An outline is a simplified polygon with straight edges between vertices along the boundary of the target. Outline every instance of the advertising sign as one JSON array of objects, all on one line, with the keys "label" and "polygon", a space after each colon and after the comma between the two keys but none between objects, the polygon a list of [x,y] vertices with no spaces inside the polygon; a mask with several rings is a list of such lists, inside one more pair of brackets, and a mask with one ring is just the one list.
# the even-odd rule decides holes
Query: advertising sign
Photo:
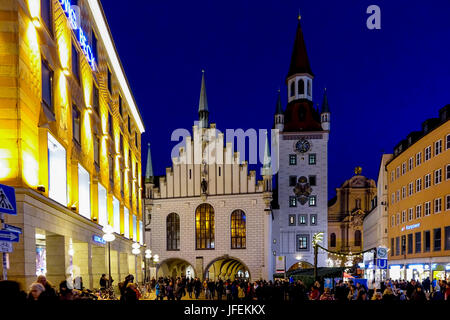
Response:
[{"label": "advertising sign", "polygon": [[277,256],[276,259],[276,273],[284,273],[286,268],[285,267],[285,256]]}]

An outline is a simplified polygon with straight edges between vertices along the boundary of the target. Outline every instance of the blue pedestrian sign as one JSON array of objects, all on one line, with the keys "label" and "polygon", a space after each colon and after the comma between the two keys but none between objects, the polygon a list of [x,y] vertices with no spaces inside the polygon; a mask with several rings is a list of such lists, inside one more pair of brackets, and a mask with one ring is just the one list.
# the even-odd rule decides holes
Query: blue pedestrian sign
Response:
[{"label": "blue pedestrian sign", "polygon": [[376,260],[377,264],[377,268],[380,269],[387,269],[387,264],[388,266],[387,259],[378,259]]},{"label": "blue pedestrian sign", "polygon": [[0,230],[0,241],[18,242],[19,242],[19,234],[14,232],[8,231]]},{"label": "blue pedestrian sign", "polygon": [[14,226],[4,223],[3,226],[3,231],[9,231],[14,232],[20,234],[22,234],[22,229],[18,227]]},{"label": "blue pedestrian sign", "polygon": [[13,215],[17,215],[16,204],[15,189],[12,187],[0,184],[0,213],[4,213]]}]

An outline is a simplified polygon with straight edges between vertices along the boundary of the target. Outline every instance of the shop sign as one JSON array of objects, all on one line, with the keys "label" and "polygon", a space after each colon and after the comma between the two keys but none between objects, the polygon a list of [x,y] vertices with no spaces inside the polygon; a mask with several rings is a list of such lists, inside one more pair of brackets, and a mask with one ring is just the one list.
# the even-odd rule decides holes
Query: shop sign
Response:
[{"label": "shop sign", "polygon": [[277,256],[276,259],[276,273],[284,273],[286,268],[285,265],[285,256]]},{"label": "shop sign", "polygon": [[102,244],[106,244],[106,242],[102,237],[95,235],[93,235],[93,241],[96,243]]},{"label": "shop sign", "polygon": [[420,227],[420,223],[418,223],[404,227],[402,227],[401,231],[410,230]]},{"label": "shop sign", "polygon": [[92,49],[88,43],[86,36],[81,27],[81,24],[78,23],[78,19],[80,16],[79,12],[77,14],[74,8],[77,8],[77,6],[72,6],[70,0],[59,0],[59,1],[64,12],[69,21],[71,28],[75,30],[79,29],[78,36],[78,40],[83,52],[87,59],[92,69],[95,70],[95,58],[93,54]]}]

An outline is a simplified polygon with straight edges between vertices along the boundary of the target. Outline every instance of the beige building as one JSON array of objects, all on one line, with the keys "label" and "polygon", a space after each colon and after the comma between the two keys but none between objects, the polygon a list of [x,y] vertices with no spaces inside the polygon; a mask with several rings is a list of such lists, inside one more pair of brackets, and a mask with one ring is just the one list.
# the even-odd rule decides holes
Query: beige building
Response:
[{"label": "beige building", "polygon": [[[159,255],[159,262],[156,267],[157,276],[181,276],[217,279],[244,277],[255,279],[271,277],[271,264],[270,238],[272,217],[270,210],[272,173],[267,141],[263,173],[264,181],[256,181],[256,171],[248,171],[248,163],[240,161],[239,153],[234,151],[231,143],[224,144],[224,135],[216,130],[215,124],[208,122],[208,109],[204,76],[203,74],[199,108],[199,123],[193,126],[193,137],[185,137],[185,146],[179,149],[179,156],[172,159],[172,167],[166,168],[166,175],[152,182],[150,171],[146,175],[146,190],[145,209],[147,217],[146,236],[153,253]],[[147,164],[147,170],[151,170],[151,165]]]},{"label": "beige building", "polygon": [[[341,187],[336,188],[336,197],[330,201],[328,211],[328,247],[331,251],[335,251],[343,253],[355,252],[359,252],[363,250],[363,220],[366,214],[370,211],[373,199],[376,195],[377,191],[375,181],[361,175],[361,167],[356,167],[354,176],[343,183]],[[344,265],[346,261],[340,261],[332,255],[329,255],[329,259],[334,260],[333,265]]]},{"label": "beige building", "polygon": [[131,252],[133,242],[143,242],[141,191],[141,155],[140,138],[145,128],[127,81],[99,0],[78,0],[76,6],[70,6],[71,1],[38,0],[1,0],[0,5],[0,79],[0,183],[15,187],[18,215],[6,215],[6,223],[22,228],[23,232],[9,257],[8,279],[19,281],[26,290],[39,274],[44,274],[55,286],[68,277],[82,276],[84,287],[98,289],[101,273],[108,273],[108,256],[102,230],[103,226],[112,225],[117,239],[111,243],[111,270],[115,285],[129,273],[140,276],[140,263]]}]

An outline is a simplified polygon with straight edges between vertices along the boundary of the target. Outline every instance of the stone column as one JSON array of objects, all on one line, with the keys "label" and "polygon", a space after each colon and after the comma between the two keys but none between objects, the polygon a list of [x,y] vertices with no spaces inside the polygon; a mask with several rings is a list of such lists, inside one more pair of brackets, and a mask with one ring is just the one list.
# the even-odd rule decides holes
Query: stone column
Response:
[{"label": "stone column", "polygon": [[92,282],[93,288],[99,288],[100,286],[99,281],[102,274],[106,274],[108,276],[109,273],[107,261],[108,257],[107,256],[107,248],[101,246],[91,245],[92,261]]},{"label": "stone column", "polygon": [[196,257],[195,264],[195,271],[196,275],[199,279],[203,281],[204,279],[203,261],[203,257]]},{"label": "stone column", "polygon": [[120,277],[120,281],[123,281],[128,274],[130,273],[129,270],[128,254],[125,252],[120,252],[119,255],[119,259]]},{"label": "stone column", "polygon": [[68,273],[69,261],[68,249],[69,247],[69,240],[67,237],[59,235],[52,235],[46,234],[46,263],[47,273],[46,275],[47,279],[52,285],[57,286],[61,281],[65,280]]},{"label": "stone column", "polygon": [[113,284],[113,286],[117,286],[118,284],[121,280],[119,274],[119,264],[118,251],[111,248],[111,276],[114,281]]},{"label": "stone column", "polygon": [[90,248],[90,244],[85,242],[74,242],[73,245],[74,253],[73,257],[74,275],[73,274],[74,280],[78,276],[82,277],[83,286],[90,289],[92,288],[91,279],[91,269]]}]

